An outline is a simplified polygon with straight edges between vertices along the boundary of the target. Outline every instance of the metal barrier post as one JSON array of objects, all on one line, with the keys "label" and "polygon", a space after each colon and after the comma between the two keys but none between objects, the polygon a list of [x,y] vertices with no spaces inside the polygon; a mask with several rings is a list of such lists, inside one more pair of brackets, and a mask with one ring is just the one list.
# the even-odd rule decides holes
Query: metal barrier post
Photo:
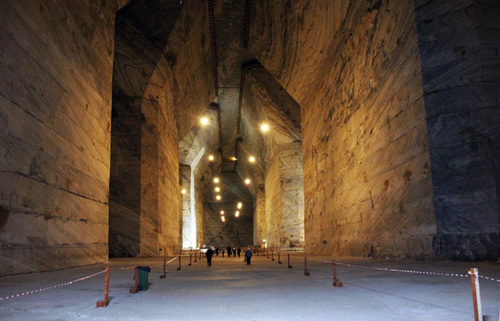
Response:
[{"label": "metal barrier post", "polygon": [[105,289],[104,300],[100,301],[97,301],[96,306],[97,307],[107,307],[109,304],[109,300],[108,296],[109,292],[109,274],[110,268],[108,267],[106,267],[105,278]]},{"label": "metal barrier post", "polygon": [[281,260],[280,259],[280,253],[278,250],[278,264],[282,264]]},{"label": "metal barrier post", "polygon": [[166,259],[164,259],[163,266],[163,273],[164,274],[160,275],[160,279],[166,278]]},{"label": "metal barrier post", "polygon": [[134,275],[135,283],[134,287],[129,290],[130,293],[137,293],[139,291],[138,284],[138,269],[137,264],[134,269]]},{"label": "metal barrier post", "polygon": [[190,254],[189,259],[190,257],[189,264],[187,265],[191,266],[192,264],[192,254],[190,251]]},{"label": "metal barrier post", "polygon": [[179,254],[178,257],[178,266],[177,270],[181,270],[181,254]]},{"label": "metal barrier post", "polygon": [[335,260],[332,260],[333,276],[333,287],[343,287],[343,283],[338,281],[337,276],[336,265],[334,261]]},{"label": "metal barrier post", "polygon": [[290,254],[288,254],[288,268],[292,268],[292,266],[290,264]]},{"label": "metal barrier post", "polygon": [[275,261],[274,256],[274,251],[271,251],[271,255],[272,261]]},{"label": "metal barrier post", "polygon": [[310,274],[308,270],[307,269],[307,257],[304,257],[304,274],[305,276],[309,276]]},{"label": "metal barrier post", "polygon": [[483,321],[482,309],[480,291],[479,280],[478,269],[476,268],[471,268],[469,273],[471,277],[473,304],[475,317],[475,321]]}]

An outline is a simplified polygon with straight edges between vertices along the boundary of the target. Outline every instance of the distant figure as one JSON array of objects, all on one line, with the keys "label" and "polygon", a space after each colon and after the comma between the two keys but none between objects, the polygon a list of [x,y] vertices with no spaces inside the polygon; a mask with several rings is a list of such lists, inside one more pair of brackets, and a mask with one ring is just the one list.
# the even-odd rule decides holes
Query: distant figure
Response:
[{"label": "distant figure", "polygon": [[239,246],[237,249],[237,253],[238,257],[240,257],[241,249]]},{"label": "distant figure", "polygon": [[236,257],[236,248],[234,247],[232,248],[233,256]]},{"label": "distant figure", "polygon": [[223,248],[221,249],[222,255],[222,257],[224,257],[225,251],[225,249]]},{"label": "distant figure", "polygon": [[207,250],[206,255],[207,260],[207,264],[210,268],[212,259],[214,252],[214,247],[211,247]]},{"label": "distant figure", "polygon": [[231,255],[231,247],[229,246],[227,248],[227,252],[229,258]]},{"label": "distant figure", "polygon": [[247,252],[246,250],[245,257],[247,262],[247,266],[248,265],[252,264],[249,262],[251,262],[252,252],[250,248],[248,246]]},{"label": "distant figure", "polygon": [[218,246],[215,250],[216,255],[218,256],[219,254],[219,250]]}]

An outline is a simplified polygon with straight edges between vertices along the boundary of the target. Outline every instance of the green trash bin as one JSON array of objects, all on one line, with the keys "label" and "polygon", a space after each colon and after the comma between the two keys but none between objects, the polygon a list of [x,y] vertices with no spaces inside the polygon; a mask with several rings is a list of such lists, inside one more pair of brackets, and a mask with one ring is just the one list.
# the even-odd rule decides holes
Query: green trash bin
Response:
[{"label": "green trash bin", "polygon": [[142,291],[148,290],[148,275],[150,271],[151,273],[151,268],[147,266],[139,266],[137,267],[138,271],[138,286],[139,290],[144,290]]}]

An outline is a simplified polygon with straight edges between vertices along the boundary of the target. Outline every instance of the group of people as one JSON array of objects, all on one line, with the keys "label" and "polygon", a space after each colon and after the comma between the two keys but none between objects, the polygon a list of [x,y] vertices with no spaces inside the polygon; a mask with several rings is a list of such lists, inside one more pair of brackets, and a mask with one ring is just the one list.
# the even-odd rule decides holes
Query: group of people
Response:
[{"label": "group of people", "polygon": [[[225,251],[226,249],[228,257],[231,257],[231,252],[235,258],[237,254],[239,258],[241,253],[241,248],[239,247],[237,248],[228,246],[225,250],[223,247],[221,251],[219,248],[214,248],[213,246],[208,249],[206,253],[207,263],[208,266],[211,266],[212,256],[213,258],[214,252],[218,257],[220,251],[222,252],[222,257],[224,257]],[[245,260],[248,266],[249,265],[250,265],[252,254],[250,247],[249,246],[247,250],[245,253]]]}]

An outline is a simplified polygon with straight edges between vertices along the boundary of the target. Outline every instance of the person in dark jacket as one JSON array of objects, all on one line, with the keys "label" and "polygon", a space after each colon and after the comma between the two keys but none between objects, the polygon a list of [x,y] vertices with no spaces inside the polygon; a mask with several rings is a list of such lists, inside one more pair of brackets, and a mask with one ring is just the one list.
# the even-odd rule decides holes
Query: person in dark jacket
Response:
[{"label": "person in dark jacket", "polygon": [[215,250],[215,253],[217,257],[219,254],[219,249],[218,246]]},{"label": "person in dark jacket", "polygon": [[229,246],[227,248],[227,252],[229,258],[231,255],[231,247]]},{"label": "person in dark jacket", "polygon": [[224,257],[225,251],[225,249],[223,248],[221,249],[222,255],[222,257]]},{"label": "person in dark jacket", "polygon": [[206,255],[207,260],[207,264],[210,268],[212,259],[214,253],[214,249],[215,248],[211,247],[207,250]]},{"label": "person in dark jacket", "polygon": [[239,246],[237,249],[237,253],[238,257],[240,257],[241,249]]},{"label": "person in dark jacket", "polygon": [[234,247],[232,248],[233,256],[236,257],[236,248]]},{"label": "person in dark jacket", "polygon": [[247,262],[247,266],[248,265],[252,264],[249,262],[251,262],[252,252],[250,248],[248,246],[247,252],[246,250],[245,257]]}]

